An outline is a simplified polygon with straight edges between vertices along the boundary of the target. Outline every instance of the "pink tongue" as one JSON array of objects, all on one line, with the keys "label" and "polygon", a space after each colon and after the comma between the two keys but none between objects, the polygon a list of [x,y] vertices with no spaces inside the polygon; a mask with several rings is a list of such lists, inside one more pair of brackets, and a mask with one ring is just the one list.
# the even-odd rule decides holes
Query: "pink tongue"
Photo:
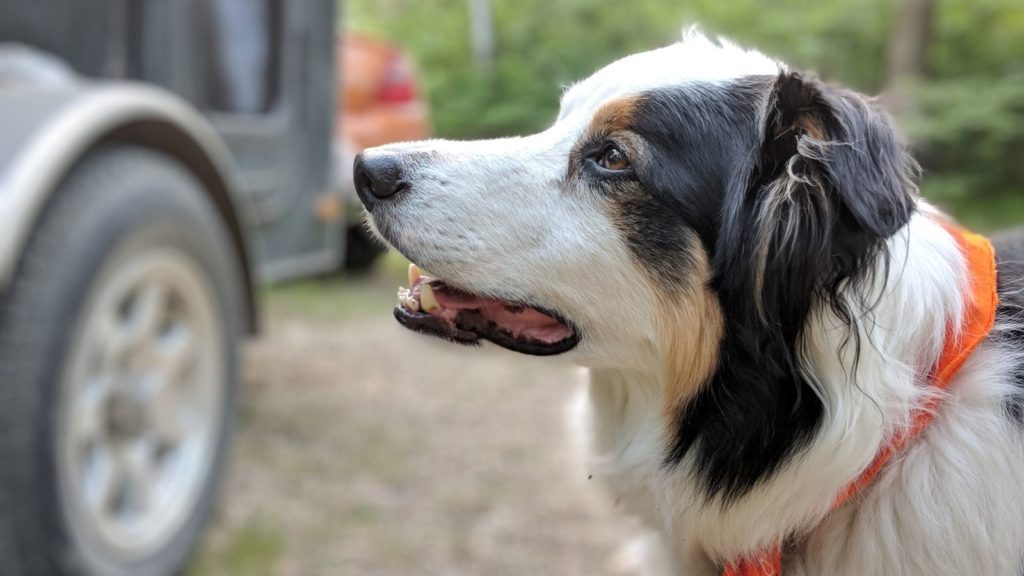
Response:
[{"label": "pink tongue", "polygon": [[438,315],[451,319],[455,316],[448,311],[471,309],[479,310],[483,316],[517,338],[526,338],[548,343],[557,343],[571,336],[571,330],[565,325],[551,317],[531,308],[510,306],[507,302],[495,299],[483,298],[451,289],[445,286],[434,289],[434,294],[442,310]]},{"label": "pink tongue", "polygon": [[538,311],[528,308],[512,311],[503,306],[482,308],[482,313],[489,319],[516,337],[523,337],[551,344],[559,342],[571,336],[571,332],[568,327],[554,319]]}]

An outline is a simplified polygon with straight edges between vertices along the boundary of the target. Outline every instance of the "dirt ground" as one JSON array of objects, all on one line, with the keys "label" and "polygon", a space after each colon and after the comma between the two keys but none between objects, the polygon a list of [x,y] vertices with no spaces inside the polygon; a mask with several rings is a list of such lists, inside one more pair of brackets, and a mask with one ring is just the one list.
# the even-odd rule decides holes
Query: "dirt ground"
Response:
[{"label": "dirt ground", "polygon": [[232,466],[216,519],[192,572],[193,576],[250,575],[594,575],[618,573],[615,558],[631,529],[592,483],[569,441],[565,407],[583,384],[583,373],[571,366],[504,353],[460,348],[404,331],[389,316],[394,285],[378,280],[371,282],[312,282],[268,293],[269,325],[262,337],[247,347],[242,394]]}]

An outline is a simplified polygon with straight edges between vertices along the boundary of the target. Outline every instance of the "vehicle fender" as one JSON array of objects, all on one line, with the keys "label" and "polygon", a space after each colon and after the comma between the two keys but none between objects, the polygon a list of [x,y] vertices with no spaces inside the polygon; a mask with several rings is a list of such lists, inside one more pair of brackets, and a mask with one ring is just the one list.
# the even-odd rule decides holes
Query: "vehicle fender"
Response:
[{"label": "vehicle fender", "polygon": [[140,145],[165,153],[179,161],[195,175],[209,194],[228,230],[244,276],[246,299],[247,329],[253,333],[258,327],[258,316],[251,255],[243,226],[245,205],[240,201],[237,170],[225,144],[202,115],[180,98],[161,89],[144,84],[124,82],[83,82],[63,86],[19,85],[0,88],[0,290],[8,285],[16,271],[21,254],[50,196],[78,160],[96,146],[113,142]]}]

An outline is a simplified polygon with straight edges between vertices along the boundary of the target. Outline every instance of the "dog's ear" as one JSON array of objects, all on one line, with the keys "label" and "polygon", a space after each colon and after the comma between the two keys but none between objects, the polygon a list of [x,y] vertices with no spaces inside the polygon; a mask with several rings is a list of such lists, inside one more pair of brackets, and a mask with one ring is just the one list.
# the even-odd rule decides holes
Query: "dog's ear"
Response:
[{"label": "dog's ear", "polygon": [[[766,176],[779,175],[795,184],[801,175],[811,176],[810,181],[802,184],[814,184],[851,217],[864,232],[883,237],[889,236],[907,222],[912,208],[916,166],[899,142],[887,116],[873,107],[867,100],[856,94],[831,88],[815,80],[808,79],[797,73],[782,73],[777,77],[768,104],[761,163]],[[795,170],[793,174],[786,173],[790,164]],[[785,187],[791,182],[778,182]]]},{"label": "dog's ear", "polygon": [[768,94],[762,129],[762,141],[751,176],[738,204],[723,222],[726,250],[718,264],[740,266],[753,273],[753,299],[760,319],[775,328],[782,326],[799,330],[815,297],[834,297],[830,304],[841,306],[836,291],[845,281],[856,281],[870,266],[888,238],[908,222],[914,208],[916,165],[905,151],[886,116],[857,94],[832,88],[796,73],[784,72],[774,79]]},{"label": "dog's ear", "polygon": [[849,328],[847,334],[859,351],[856,326],[864,306],[851,307],[851,300],[869,306],[867,288],[880,265],[883,277],[888,257],[886,240],[908,222],[914,209],[916,167],[899,142],[886,117],[858,95],[833,89],[795,73],[785,72],[767,81],[762,97],[765,104],[752,142],[752,160],[742,167],[726,196],[714,249],[712,284],[725,318],[717,371],[702,392],[678,412],[678,425],[668,461],[678,463],[693,445],[698,447],[696,462],[710,495],[735,496],[754,486],[815,434],[825,411],[819,388],[812,385],[803,360],[805,329],[817,307],[829,309]]}]

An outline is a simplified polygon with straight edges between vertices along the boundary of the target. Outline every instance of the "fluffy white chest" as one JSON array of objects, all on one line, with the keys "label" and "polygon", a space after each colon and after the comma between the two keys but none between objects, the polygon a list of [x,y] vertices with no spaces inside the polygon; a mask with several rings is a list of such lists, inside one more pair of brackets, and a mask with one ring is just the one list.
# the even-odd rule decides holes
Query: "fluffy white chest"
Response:
[{"label": "fluffy white chest", "polygon": [[[998,346],[985,346],[966,365],[933,425],[857,500],[817,524],[786,557],[786,574],[882,574],[897,567],[908,575],[925,566],[932,574],[960,574],[971,565],[985,568],[977,573],[1017,575],[1021,564],[1024,503],[1018,496],[1024,484],[1023,434],[1004,414],[1005,396],[1011,392],[1008,363],[1020,354]],[[592,382],[575,413],[585,446],[589,447],[588,472],[610,492],[618,507],[661,533],[660,541],[647,537],[643,546],[631,545],[631,553],[643,555],[641,575],[718,573],[707,552],[714,549],[714,534],[721,531],[723,541],[744,531],[726,517],[709,517],[686,473],[667,471],[664,465],[664,433],[658,384],[633,373],[600,370],[592,373]],[[752,510],[772,508],[773,490],[762,488],[740,502],[744,518],[756,518]],[[799,482],[771,483],[780,491]]]},{"label": "fluffy white chest", "polygon": [[670,473],[664,465],[665,427],[660,417],[663,386],[656,378],[633,372],[610,370],[593,370],[590,385],[578,400],[573,411],[579,443],[585,449],[588,474],[608,492],[619,510],[639,518],[654,534],[641,535],[625,550],[628,555],[641,557],[626,562],[642,566],[637,573],[650,576],[679,573],[680,567],[687,566],[688,574],[713,574],[716,570],[699,548],[697,538],[691,532],[699,524],[680,520],[688,515],[680,503],[690,499],[691,486],[679,482],[678,471]]},{"label": "fluffy white chest", "polygon": [[589,474],[609,490],[619,508],[638,516],[653,527],[659,525],[654,490],[657,482],[658,456],[662,452],[664,443],[662,423],[651,418],[652,410],[658,411],[659,391],[653,381],[649,388],[635,383],[644,381],[632,374],[609,370],[593,370],[586,396],[580,399],[579,416],[583,436],[581,444],[585,447]]}]

